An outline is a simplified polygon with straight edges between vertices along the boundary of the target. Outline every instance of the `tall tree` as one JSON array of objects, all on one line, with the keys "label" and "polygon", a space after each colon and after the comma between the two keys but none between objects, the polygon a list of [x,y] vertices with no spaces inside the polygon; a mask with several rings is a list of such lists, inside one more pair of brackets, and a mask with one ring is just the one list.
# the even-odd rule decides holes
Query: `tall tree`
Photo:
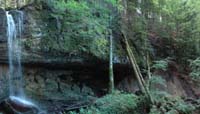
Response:
[{"label": "tall tree", "polygon": [[114,89],[114,81],[113,66],[113,39],[112,30],[110,30],[109,35],[109,40],[110,42],[109,46],[110,44],[109,49],[109,54],[110,52],[109,57],[109,93],[113,93]]}]

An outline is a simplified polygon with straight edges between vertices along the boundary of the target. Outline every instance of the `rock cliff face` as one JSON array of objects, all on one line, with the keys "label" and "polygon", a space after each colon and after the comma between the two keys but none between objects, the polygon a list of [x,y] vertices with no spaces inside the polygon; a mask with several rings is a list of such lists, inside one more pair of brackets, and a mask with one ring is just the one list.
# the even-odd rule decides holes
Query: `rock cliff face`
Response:
[{"label": "rock cliff face", "polygon": [[[59,108],[60,107],[64,105],[70,105],[78,103],[87,103],[92,101],[101,96],[106,94],[108,85],[107,71],[102,64],[94,66],[88,66],[86,67],[82,66],[70,67],[65,67],[57,65],[57,67],[49,65],[44,64],[36,65],[29,65],[25,64],[23,68],[24,86],[26,94],[30,99],[38,104],[43,109],[49,111],[56,111],[55,106]],[[0,64],[0,101],[5,99],[9,96],[8,74],[8,64]],[[116,76],[116,84],[119,85],[121,84],[120,80],[124,79],[128,75],[130,75],[130,71],[126,67],[118,66],[119,67],[114,69],[122,69],[115,72]],[[128,89],[131,93],[139,89],[134,81],[134,89]],[[127,86],[132,87],[132,83],[127,83],[127,85],[123,85],[123,88],[118,87],[122,90],[126,90]]]},{"label": "rock cliff face", "polygon": [[[106,91],[107,85],[107,72],[108,64],[107,60],[93,55],[88,53],[80,53],[72,50],[72,51],[64,53],[60,53],[55,55],[56,51],[50,53],[50,52],[41,49],[41,40],[49,33],[45,30],[47,29],[47,25],[51,19],[47,18],[47,13],[48,9],[45,9],[40,6],[29,5],[21,8],[20,10],[24,12],[23,25],[24,29],[22,35],[21,43],[22,49],[22,55],[23,73],[25,82],[24,87],[29,95],[33,97],[40,96],[39,98],[54,99],[62,100],[63,99],[69,99],[74,100],[81,99],[85,96],[89,95],[94,96],[99,96],[103,95]],[[1,88],[0,95],[2,99],[8,95],[8,59],[7,34],[7,29],[6,10],[0,9],[0,58],[0,70]],[[125,69],[129,67],[129,65],[125,64],[127,61],[127,59],[122,60],[115,58],[116,67],[121,67],[119,68]],[[17,12],[19,11],[15,10],[8,11],[13,17],[16,22]],[[123,60],[124,62],[119,63]],[[49,94],[52,92],[53,94]]]},{"label": "rock cliff face", "polygon": [[0,31],[1,35],[0,33],[0,42],[6,41],[6,25],[7,27],[6,20],[6,14],[4,10],[0,8],[0,27],[1,25]]},{"label": "rock cliff face", "polygon": [[[30,6],[28,6],[21,9],[24,13],[24,29],[22,39],[21,41],[22,45],[22,61],[23,63],[32,64],[46,63],[61,64],[66,63],[64,64],[73,63],[81,63],[79,64],[92,62],[95,58],[97,62],[99,59],[91,56],[87,54],[81,54],[77,56],[76,52],[72,52],[60,54],[60,56],[56,56],[52,53],[47,52],[41,49],[41,45],[40,43],[42,38],[47,34],[46,29],[48,21],[49,20],[44,21],[43,18],[46,12],[44,10],[44,12],[39,9],[39,10],[34,7]],[[0,48],[0,54],[1,52],[0,58],[0,62],[2,63],[6,63],[7,61],[7,38],[6,33],[7,35],[7,30],[6,12],[2,9],[0,9]],[[13,16],[15,21],[16,17],[17,11],[15,10],[11,10],[10,12]]]},{"label": "rock cliff face", "polygon": [[[24,85],[25,91],[28,97],[29,98],[36,101],[41,101],[37,104],[42,104],[42,106],[46,106],[44,108],[52,106],[50,101],[54,101],[55,105],[65,102],[71,104],[82,101],[83,102],[87,102],[93,99],[98,96],[105,94],[107,86],[107,81],[105,72],[108,72],[102,67],[97,66],[105,66],[106,64],[105,60],[102,60],[99,58],[91,56],[88,54],[82,54],[78,56],[72,52],[70,54],[66,53],[60,54],[60,56],[55,56],[55,54],[49,53],[41,50],[40,43],[41,39],[47,34],[46,29],[48,21],[44,21],[44,15],[46,12],[41,10],[36,7],[31,6],[27,6],[21,9],[24,14],[24,28],[23,35],[21,40],[22,50],[22,57],[23,71]],[[9,96],[8,65],[8,58],[7,35],[7,28],[6,11],[0,8],[0,101],[7,98]],[[16,22],[17,10],[11,10],[10,13],[13,17]]]},{"label": "rock cliff face", "polygon": [[6,12],[2,9],[0,7],[0,53],[1,53],[0,57],[0,61],[6,61],[7,55],[7,45],[5,41],[7,40],[7,36],[6,35],[7,31],[6,28],[7,30],[6,26],[7,27]]},{"label": "rock cliff face", "polygon": [[[58,69],[36,66],[27,66],[23,68],[24,82],[24,87],[29,98],[35,99],[46,100],[56,100],[60,101],[64,100],[68,101],[77,101],[86,99],[88,97],[94,97],[99,94],[99,95],[103,93],[104,91],[102,90],[106,89],[106,85],[101,86],[101,83],[105,83],[104,82],[103,78],[99,78],[98,83],[95,83],[95,78],[98,78],[96,72],[88,72],[88,69],[81,69],[83,70],[77,69]],[[0,94],[1,98],[0,99],[6,98],[8,95],[8,67],[6,64],[4,65],[1,64],[0,67],[0,78],[1,82],[0,88],[1,86]],[[94,77],[90,76],[93,75]]]}]

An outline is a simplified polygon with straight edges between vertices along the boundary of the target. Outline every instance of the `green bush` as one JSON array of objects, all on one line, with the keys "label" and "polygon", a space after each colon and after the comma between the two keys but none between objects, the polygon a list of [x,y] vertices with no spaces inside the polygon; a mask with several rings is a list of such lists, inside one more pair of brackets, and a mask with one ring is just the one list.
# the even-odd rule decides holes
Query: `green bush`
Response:
[{"label": "green bush", "polygon": [[155,102],[154,104],[150,104],[150,103],[146,98],[146,97],[142,95],[140,96],[135,96],[134,94],[130,94],[115,92],[117,93],[107,95],[103,97],[98,99],[93,105],[87,108],[83,109],[81,109],[77,112],[69,112],[69,114],[145,114],[191,114],[195,111],[196,107],[193,105],[184,101],[184,100],[178,97],[173,97],[166,93],[166,92],[157,91],[152,94],[152,91],[151,93]]},{"label": "green bush", "polygon": [[153,63],[152,67],[154,69],[166,71],[168,67],[168,61],[169,60],[166,59],[162,60],[154,61],[154,65]]},{"label": "green bush", "polygon": [[152,91],[151,89],[151,93],[155,102],[156,103],[152,106],[151,107],[149,114],[192,114],[196,109],[197,108],[193,105],[184,101],[184,100],[179,97],[174,97],[167,93],[168,92],[160,91],[154,91],[156,90]]},{"label": "green bush", "polygon": [[149,81],[150,85],[157,84],[165,86],[166,82],[161,76],[153,75],[150,79]]},{"label": "green bush", "polygon": [[104,96],[104,97],[97,100],[94,105],[86,109],[80,109],[79,113],[71,112],[69,113],[72,114],[137,114],[137,110],[136,109],[138,106],[139,98],[136,96],[132,94],[128,94],[120,93],[117,92],[117,93],[112,94]]},{"label": "green bush", "polygon": [[194,81],[198,81],[199,83],[200,79],[200,58],[198,58],[190,62],[190,67],[192,71],[190,74],[190,75]]}]

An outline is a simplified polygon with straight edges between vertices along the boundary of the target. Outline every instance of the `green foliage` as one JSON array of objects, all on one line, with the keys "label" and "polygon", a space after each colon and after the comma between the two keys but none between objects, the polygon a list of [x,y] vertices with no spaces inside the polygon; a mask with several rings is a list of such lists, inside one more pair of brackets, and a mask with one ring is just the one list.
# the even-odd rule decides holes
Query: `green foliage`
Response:
[{"label": "green foliage", "polygon": [[163,103],[167,101],[165,101],[167,97],[170,97],[170,94],[163,90],[157,90],[159,89],[153,90],[153,88],[150,92],[153,97],[153,100],[157,103]]},{"label": "green foliage", "polygon": [[[149,80],[150,82],[150,93],[155,103],[150,110],[150,112],[149,114],[180,114],[191,114],[196,108],[195,106],[189,103],[187,103],[182,99],[178,97],[174,97],[172,96],[162,89],[165,85],[166,83],[164,79],[163,79],[159,76],[151,76],[153,77]],[[160,89],[158,88],[161,87]]]},{"label": "green foliage", "polygon": [[[164,45],[161,45],[164,47],[161,47],[168,56],[174,56],[176,57],[178,62],[183,63],[185,64],[184,60],[185,61],[188,59],[192,59],[196,58],[199,54],[199,35],[197,31],[199,31],[200,26],[198,25],[199,21],[199,15],[198,11],[200,7],[199,6],[199,2],[191,0],[184,1],[182,0],[175,0],[177,1],[171,0],[163,0],[163,2],[158,2],[161,0],[154,0],[157,1],[154,5],[159,9],[159,14],[162,18],[162,19],[161,23],[159,20],[159,16],[157,19],[157,23],[155,23],[156,29],[156,34],[164,40]],[[172,50],[174,51],[169,51]],[[158,52],[161,53],[163,52]]]},{"label": "green foliage", "polygon": [[[191,114],[195,111],[196,107],[189,103],[186,103],[185,101],[178,97],[173,97],[168,94],[162,94],[158,92],[153,95],[155,102],[154,106],[153,104],[152,106],[146,98],[147,97],[141,96],[136,96],[133,94],[128,94],[116,92],[114,94],[110,94],[98,99],[95,103],[95,104],[89,107],[84,109],[80,109],[79,112],[75,112],[73,111],[68,114],[141,114],[145,113],[152,114]],[[147,109],[151,109],[150,110],[149,112],[144,111]]]},{"label": "green foliage", "polygon": [[195,107],[193,105],[189,104],[188,104],[182,100],[177,100],[179,101],[175,103],[175,107],[173,107],[184,114],[191,114],[194,109],[195,111]]},{"label": "green foliage", "polygon": [[[176,61],[182,64],[188,64],[186,61],[189,59],[193,59],[198,57],[200,53],[200,41],[199,32],[200,28],[199,24],[200,16],[198,12],[200,8],[200,1],[188,0],[143,0],[139,1],[129,0],[127,4],[128,4],[126,12],[126,19],[129,20],[126,24],[124,28],[128,38],[132,40],[134,48],[135,48],[138,55],[142,58],[146,52],[148,52],[153,55],[154,53],[158,57],[164,58],[168,57],[172,57],[176,59]],[[153,51],[152,47],[149,42],[153,44],[155,50]]]},{"label": "green foliage", "polygon": [[150,85],[158,84],[161,85],[165,85],[166,83],[166,82],[161,76],[157,76],[153,75],[149,80]]},{"label": "green foliage", "polygon": [[191,60],[190,67],[192,70],[191,74],[190,72],[190,76],[191,76],[193,80],[198,81],[200,81],[200,58],[198,58],[196,59],[192,61]]},{"label": "green foliage", "polygon": [[109,95],[100,100],[98,100],[96,104],[102,108],[100,109],[102,113],[107,114],[115,113],[118,114],[130,113],[130,112],[134,113],[134,106],[136,109],[137,105],[137,97],[133,95],[129,94],[116,94],[112,95]]},{"label": "green foliage", "polygon": [[107,2],[111,4],[113,4],[111,5],[115,7],[118,8],[118,10],[122,11],[123,10],[123,6],[121,4],[122,0],[105,0],[105,2]]},{"label": "green foliage", "polygon": [[79,13],[84,13],[84,14],[87,12],[84,12],[89,10],[89,8],[86,2],[83,2],[83,1],[80,3],[74,0],[70,0],[66,3],[63,4],[66,4],[65,8],[68,8],[66,9],[70,11],[68,12]]},{"label": "green foliage", "polygon": [[[93,106],[86,109],[81,109],[79,114],[137,114],[136,110],[137,106],[137,104],[139,101],[138,97],[132,94],[127,94],[116,92],[113,94],[107,95],[102,98],[98,99],[95,104]],[[76,114],[78,113],[72,112],[69,114]]]},{"label": "green foliage", "polygon": [[160,76],[155,76],[153,75],[149,81],[149,88],[151,96],[153,96],[152,99],[157,103],[166,101],[165,100],[165,98],[170,96],[171,95],[167,93],[163,88],[167,87],[166,86],[166,81]]},{"label": "green foliage", "polygon": [[113,6],[116,5],[118,0],[104,0],[107,2],[111,3]]},{"label": "green foliage", "polygon": [[117,3],[113,4],[114,3],[114,1],[110,0],[98,2],[96,1],[89,1],[79,0],[81,1],[71,0],[66,1],[64,0],[48,0],[46,3],[48,7],[49,7],[53,10],[52,11],[47,19],[48,21],[52,19],[52,22],[49,22],[47,31],[48,33],[46,37],[42,39],[41,44],[41,49],[45,50],[49,52],[57,52],[68,53],[76,51],[74,52],[83,53],[81,52],[90,53],[94,55],[94,56],[103,57],[103,58],[107,57],[108,53],[108,32],[111,28],[110,24],[110,20],[113,15],[112,12],[112,8],[108,7],[108,5],[113,5],[113,7],[118,7],[114,5],[118,4]]},{"label": "green foliage", "polygon": [[[149,114],[191,114],[196,110],[196,106],[186,102],[182,99],[180,97],[176,97],[172,96],[165,91],[161,90],[155,89],[156,87],[152,88],[150,88],[150,90],[151,96],[152,96],[155,103],[151,108]],[[162,82],[163,85],[163,81],[157,81],[159,82],[155,82],[155,83],[159,83]],[[158,79],[161,80],[163,79]]]},{"label": "green foliage", "polygon": [[157,108],[156,106],[153,106],[151,109],[149,114],[162,114]]},{"label": "green foliage", "polygon": [[158,61],[154,61],[154,65],[153,63],[152,67],[154,69],[166,71],[168,67],[168,60],[160,60]]},{"label": "green foliage", "polygon": [[[100,38],[95,40],[94,39],[94,44],[97,44],[95,46],[93,45],[90,46],[90,49],[93,54],[99,57],[100,56],[105,55],[109,53],[107,48],[108,46],[108,41],[106,39]],[[103,55],[98,55],[101,54]]]}]

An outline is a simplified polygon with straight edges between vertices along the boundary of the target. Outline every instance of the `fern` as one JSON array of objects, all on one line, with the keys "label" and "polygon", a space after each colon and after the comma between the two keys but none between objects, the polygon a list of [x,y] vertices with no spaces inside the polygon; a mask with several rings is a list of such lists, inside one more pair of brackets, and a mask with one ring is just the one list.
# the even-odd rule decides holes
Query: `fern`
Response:
[{"label": "fern", "polygon": [[195,81],[200,81],[200,58],[198,58],[190,62],[190,67],[192,71],[190,74],[191,78]]},{"label": "fern", "polygon": [[154,69],[166,71],[168,67],[168,60],[166,59],[164,60],[154,61],[154,65],[153,63],[152,67]]}]

